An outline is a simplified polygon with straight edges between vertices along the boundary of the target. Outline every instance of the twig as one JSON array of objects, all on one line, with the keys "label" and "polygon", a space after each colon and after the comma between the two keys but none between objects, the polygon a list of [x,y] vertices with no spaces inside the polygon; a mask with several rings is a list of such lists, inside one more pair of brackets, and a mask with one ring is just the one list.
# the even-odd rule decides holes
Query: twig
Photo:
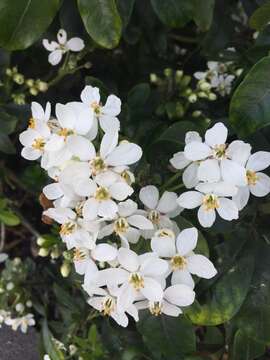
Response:
[{"label": "twig", "polygon": [[18,209],[15,209],[13,208],[14,211],[20,219],[21,220],[21,224],[32,234],[37,238],[41,236],[40,234],[31,224],[20,212]]},{"label": "twig", "polygon": [[5,225],[2,221],[1,224],[1,230],[0,245],[0,252],[2,252],[4,248],[5,244],[5,242],[6,232]]}]

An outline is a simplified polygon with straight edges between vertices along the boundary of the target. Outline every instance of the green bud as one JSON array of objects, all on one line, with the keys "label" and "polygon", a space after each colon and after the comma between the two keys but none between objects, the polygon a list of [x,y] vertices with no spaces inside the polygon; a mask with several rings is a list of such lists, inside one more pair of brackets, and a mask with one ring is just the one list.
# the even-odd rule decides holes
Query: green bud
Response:
[{"label": "green bud", "polygon": [[11,77],[13,74],[12,69],[8,68],[6,70],[6,75]]},{"label": "green bud", "polygon": [[158,79],[157,75],[153,73],[151,73],[150,76],[150,82],[154,84],[157,83]]},{"label": "green bud", "polygon": [[86,62],[84,65],[84,66],[86,69],[90,69],[92,66],[91,62]]},{"label": "green bud", "polygon": [[197,95],[195,94],[191,94],[188,98],[189,102],[191,103],[195,103],[197,100]]},{"label": "green bud", "polygon": [[212,93],[209,93],[208,97],[210,101],[215,101],[217,98],[216,94]]},{"label": "green bud", "polygon": [[22,74],[16,73],[18,74],[14,74],[13,77],[14,82],[20,85],[22,85],[24,82],[24,76]]},{"label": "green bud", "polygon": [[201,98],[208,98],[208,97],[207,93],[201,91],[197,93],[197,96]]},{"label": "green bud", "polygon": [[64,277],[68,277],[70,273],[71,269],[70,263],[65,261],[64,261],[60,269],[61,275]]},{"label": "green bud", "polygon": [[182,78],[184,73],[183,72],[182,70],[177,70],[175,74],[175,78],[177,79],[181,79]]},{"label": "green bud", "polygon": [[201,116],[202,112],[203,111],[197,110],[196,110],[192,113],[192,117],[197,118]]},{"label": "green bud", "polygon": [[46,241],[47,240],[42,237],[38,237],[37,240],[37,245],[42,246]]},{"label": "green bud", "polygon": [[38,80],[36,83],[36,85],[39,91],[42,92],[46,92],[48,89],[48,84],[46,82]]},{"label": "green bud", "polygon": [[180,118],[184,116],[185,112],[183,105],[179,102],[177,102],[176,105],[176,109],[175,109],[177,117]]},{"label": "green bud", "polygon": [[49,252],[49,250],[45,248],[40,248],[38,252],[38,255],[42,257],[44,257],[48,256]]},{"label": "green bud", "polygon": [[200,90],[205,91],[209,91],[211,88],[211,84],[205,81],[201,81],[203,82],[199,82],[199,85],[198,83]]},{"label": "green bud", "polygon": [[167,77],[171,77],[173,72],[171,68],[166,68],[164,71],[164,75]]},{"label": "green bud", "polygon": [[27,79],[25,82],[28,87],[33,87],[34,85],[34,80],[30,78],[31,79]]},{"label": "green bud", "polygon": [[241,69],[237,69],[235,73],[238,78],[243,72],[243,69],[239,68]]},{"label": "green bud", "polygon": [[189,84],[191,80],[191,76],[187,75],[183,76],[183,77],[181,81],[181,86],[183,87],[187,87]]},{"label": "green bud", "polygon": [[59,258],[60,254],[60,252],[58,248],[56,246],[51,252],[50,256],[51,256],[52,259],[56,259]]},{"label": "green bud", "polygon": [[38,95],[38,91],[35,87],[31,87],[29,90],[30,94],[34,96],[37,96]]}]

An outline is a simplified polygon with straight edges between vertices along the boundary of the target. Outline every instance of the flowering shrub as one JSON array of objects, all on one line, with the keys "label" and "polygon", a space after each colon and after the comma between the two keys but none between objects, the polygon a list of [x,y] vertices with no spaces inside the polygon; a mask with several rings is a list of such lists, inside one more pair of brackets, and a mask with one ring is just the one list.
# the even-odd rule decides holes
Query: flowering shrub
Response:
[{"label": "flowering shrub", "polygon": [[2,0],[0,37],[1,87],[0,121],[1,181],[0,214],[0,327],[9,326],[15,331],[27,332],[29,327],[35,327],[41,338],[40,357],[46,360],[79,359],[221,359],[267,359],[270,331],[269,266],[270,256],[268,223],[270,183],[269,105],[270,63],[268,55],[270,10],[268,2],[259,7],[258,1],[224,2],[220,0],[191,1],[79,0],[32,2]]}]

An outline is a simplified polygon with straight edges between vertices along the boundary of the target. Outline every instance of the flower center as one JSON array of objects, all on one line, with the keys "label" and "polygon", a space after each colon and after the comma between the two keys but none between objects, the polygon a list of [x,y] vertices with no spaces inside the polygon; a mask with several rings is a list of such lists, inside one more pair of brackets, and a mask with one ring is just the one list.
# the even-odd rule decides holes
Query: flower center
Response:
[{"label": "flower center", "polygon": [[116,307],[115,300],[110,296],[106,296],[103,301],[102,304],[102,312],[104,316],[109,315],[115,310],[115,305]]},{"label": "flower center", "polygon": [[29,119],[28,128],[35,129],[36,125],[36,122],[34,118],[32,117]]},{"label": "flower center", "polygon": [[133,287],[134,289],[138,291],[139,290],[142,288],[144,288],[144,280],[142,276],[138,273],[133,273],[130,275],[129,282]]},{"label": "flower center", "polygon": [[63,128],[59,130],[58,133],[59,136],[64,136],[62,137],[67,138],[67,136],[72,135],[74,133],[71,129],[65,128]]},{"label": "flower center", "polygon": [[73,257],[73,261],[81,261],[86,259],[87,255],[85,250],[76,248],[75,250],[74,248]]},{"label": "flower center", "polygon": [[45,142],[43,138],[38,138],[36,139],[35,139],[32,145],[33,148],[37,150],[43,150],[45,145]]},{"label": "flower center", "polygon": [[79,217],[82,217],[82,213],[83,207],[85,202],[83,201],[81,202],[80,202],[76,205],[75,209],[76,213]]},{"label": "flower center", "polygon": [[99,103],[95,101],[91,103],[91,109],[92,107],[96,115],[100,115],[101,113],[101,108]]},{"label": "flower center", "polygon": [[202,202],[204,210],[207,211],[215,209],[219,207],[219,203],[218,198],[216,195],[210,194],[206,194],[208,195],[205,195]]},{"label": "flower center", "polygon": [[186,266],[187,262],[185,258],[183,256],[179,255],[175,255],[175,256],[171,258],[171,266],[173,271],[179,270],[183,270]]},{"label": "flower center", "polygon": [[157,316],[161,315],[162,311],[162,303],[160,302],[149,302],[149,309],[151,314],[155,316]]},{"label": "flower center", "polygon": [[125,180],[128,185],[132,185],[130,184],[134,183],[135,179],[133,174],[130,172],[126,170],[125,170],[121,173],[121,177]]},{"label": "flower center", "polygon": [[116,234],[119,234],[126,233],[129,227],[129,225],[126,219],[124,218],[121,218],[117,219],[114,223],[114,230]]},{"label": "flower center", "polygon": [[248,184],[249,185],[256,185],[257,182],[259,178],[257,174],[255,174],[257,173],[251,170],[247,170],[246,172],[246,176]]},{"label": "flower center", "polygon": [[152,223],[157,225],[158,223],[159,225],[160,219],[160,213],[156,210],[151,210],[148,214],[148,218]]},{"label": "flower center", "polygon": [[168,229],[162,229],[158,231],[155,234],[155,236],[162,238],[165,237],[169,237],[174,238],[175,236],[172,230]]},{"label": "flower center", "polygon": [[69,235],[75,231],[76,225],[75,223],[68,222],[63,224],[62,223],[60,230],[60,234],[63,235]]},{"label": "flower center", "polygon": [[103,187],[99,187],[96,191],[95,196],[94,196],[96,200],[101,201],[107,200],[110,199],[110,194],[107,188]]},{"label": "flower center", "polygon": [[100,156],[96,157],[90,161],[90,165],[92,169],[93,175],[95,175],[101,172],[106,170],[107,168],[107,167],[104,161]]},{"label": "flower center", "polygon": [[227,155],[226,151],[227,145],[225,144],[219,144],[221,145],[216,145],[213,149],[213,154],[214,158],[219,160],[224,159],[228,156]]}]

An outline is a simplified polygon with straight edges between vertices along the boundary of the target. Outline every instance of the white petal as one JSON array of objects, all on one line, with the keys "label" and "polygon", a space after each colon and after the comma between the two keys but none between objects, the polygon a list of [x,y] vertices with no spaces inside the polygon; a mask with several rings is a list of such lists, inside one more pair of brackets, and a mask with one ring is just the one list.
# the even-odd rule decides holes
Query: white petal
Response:
[{"label": "white petal", "polygon": [[190,271],[184,270],[177,270],[172,273],[172,277],[171,281],[172,285],[179,284],[184,284],[188,286],[192,289],[195,287],[195,284],[192,277],[189,272]]},{"label": "white petal", "polygon": [[118,142],[118,131],[112,131],[105,133],[105,134],[102,139],[100,147],[100,154],[103,159],[109,155],[115,148]]},{"label": "white petal", "polygon": [[259,172],[255,174],[258,176],[258,179],[255,185],[249,185],[250,192],[255,196],[260,197],[266,196],[270,191],[270,178],[266,174]]},{"label": "white petal", "polygon": [[208,145],[212,147],[213,147],[216,145],[225,144],[227,139],[228,131],[226,127],[225,127],[223,123],[219,122],[220,123],[216,123],[213,127],[206,131],[205,136],[205,140]]},{"label": "white petal", "polygon": [[125,270],[120,268],[107,268],[109,269],[102,270],[98,272],[92,280],[95,282],[96,286],[100,287],[106,285],[115,285],[124,283],[128,278],[129,274],[130,273]]},{"label": "white petal", "polygon": [[219,201],[219,205],[220,205],[217,209],[218,214],[224,219],[230,221],[234,219],[238,219],[239,215],[237,206],[236,205],[232,200],[225,198],[220,198]]},{"label": "white petal", "polygon": [[45,145],[44,149],[46,150],[44,151],[55,152],[56,152],[62,149],[65,144],[65,141],[64,137],[60,136],[54,133]]},{"label": "white petal", "polygon": [[60,62],[62,58],[62,50],[58,49],[53,51],[49,54],[48,59],[49,63],[54,66],[60,63]]},{"label": "white petal", "polygon": [[21,152],[22,157],[28,160],[36,160],[42,155],[41,151],[30,147],[24,147]]},{"label": "white petal", "polygon": [[111,316],[117,323],[119,325],[123,327],[127,327],[128,325],[128,320],[129,322],[127,315],[123,312],[113,312],[111,315]]},{"label": "white petal", "polygon": [[106,225],[100,228],[102,229],[99,230],[98,237],[100,239],[101,239],[112,234],[114,231],[114,225],[112,224],[108,224],[110,225]]},{"label": "white petal", "polygon": [[49,52],[56,50],[59,46],[59,44],[55,41],[49,42],[48,39],[43,39],[42,43],[46,50],[51,51]]},{"label": "white petal", "polygon": [[93,220],[97,218],[98,208],[98,203],[95,199],[91,198],[85,202],[85,203],[83,207],[82,213],[84,218],[89,220]]},{"label": "white petal", "polygon": [[133,193],[134,190],[129,185],[124,182],[118,182],[111,185],[110,190],[111,196],[115,199],[119,201],[123,201],[124,200]]},{"label": "white petal", "polygon": [[175,245],[175,241],[174,237],[163,237],[153,236],[151,240],[151,249],[157,254],[161,257],[170,257],[174,256],[176,252]]},{"label": "white petal", "polygon": [[172,304],[179,306],[188,306],[192,304],[194,302],[195,298],[195,293],[189,286],[182,284],[178,284],[168,287],[164,292],[164,298],[169,302]]},{"label": "white petal", "polygon": [[35,102],[32,102],[31,105],[31,109],[32,115],[34,119],[38,119],[42,120],[44,117],[44,111],[42,107],[39,103]]},{"label": "white petal", "polygon": [[118,205],[118,212],[121,217],[127,217],[133,214],[137,211],[138,206],[136,202],[130,199],[127,200],[123,202],[120,202]]},{"label": "white petal", "polygon": [[91,254],[95,260],[100,261],[110,261],[114,260],[117,256],[117,249],[114,247],[108,244],[98,244],[91,252]]},{"label": "white petal", "polygon": [[142,155],[142,151],[141,147],[136,144],[132,143],[121,143],[108,155],[106,159],[106,163],[111,166],[131,165],[132,164],[136,163],[140,159]]},{"label": "white petal", "polygon": [[58,103],[57,102],[55,110],[56,112],[56,116],[62,128],[64,128],[73,129],[75,120],[75,116],[74,112],[70,106],[65,105]]},{"label": "white petal", "polygon": [[167,271],[168,269],[168,265],[166,261],[158,258],[156,257],[151,257],[150,255],[150,257],[143,261],[143,262],[140,269],[142,274],[149,277],[156,277],[164,275]]},{"label": "white petal", "polygon": [[150,301],[159,301],[162,299],[163,295],[163,291],[161,285],[155,280],[151,278],[146,278],[148,277],[144,278],[144,286],[141,290],[141,293]]},{"label": "white petal", "polygon": [[184,256],[194,249],[196,249],[195,248],[197,244],[198,234],[198,230],[195,227],[182,230],[178,236],[176,242],[176,246],[179,254],[183,256]]},{"label": "white petal", "polygon": [[133,251],[129,249],[124,248],[120,248],[118,252],[118,260],[121,266],[125,269],[131,272],[135,272],[137,271],[139,266],[139,262],[138,255]]},{"label": "white petal", "polygon": [[221,174],[220,168],[218,160],[212,159],[208,159],[206,160],[201,162],[198,169],[198,177],[200,181],[207,182],[217,182],[220,180]]},{"label": "white petal", "polygon": [[184,170],[182,178],[184,184],[186,188],[190,189],[194,187],[198,184],[199,181],[198,176],[198,168],[199,166],[196,162],[192,163]]},{"label": "white petal", "polygon": [[154,186],[153,185],[149,185],[144,187],[140,190],[139,197],[141,201],[147,208],[151,209],[155,209],[158,203],[159,197],[159,193],[158,189]]},{"label": "white petal", "polygon": [[189,143],[185,146],[184,153],[186,158],[192,161],[202,160],[207,158],[211,153],[211,150],[207,144],[195,141]]},{"label": "white petal", "polygon": [[188,265],[188,269],[191,273],[203,278],[209,279],[213,277],[217,274],[217,270],[215,268],[213,264],[209,259],[202,255],[197,255],[197,254],[187,258]]},{"label": "white petal", "polygon": [[192,209],[197,207],[201,205],[203,199],[203,195],[199,192],[195,191],[189,191],[180,195],[177,201],[180,206],[187,209]]},{"label": "white petal", "polygon": [[22,145],[24,146],[28,146],[30,147],[36,138],[40,137],[37,131],[32,129],[27,129],[20,134],[19,139]]},{"label": "white petal", "polygon": [[130,307],[134,301],[136,297],[136,290],[128,283],[126,283],[121,286],[117,300],[117,310],[121,312],[127,311],[125,310]]},{"label": "white petal", "polygon": [[270,164],[270,152],[263,151],[259,151],[251,155],[247,163],[247,164],[246,168],[256,172],[259,171],[266,169]]},{"label": "white petal", "polygon": [[153,225],[152,222],[145,217],[141,215],[132,215],[127,219],[129,224],[139,229],[145,230],[149,230],[153,229]]},{"label": "white petal", "polygon": [[93,87],[89,85],[87,85],[82,91],[80,98],[81,97],[82,102],[89,106],[90,106],[94,103],[99,104],[100,102],[100,97],[99,90],[97,87]]},{"label": "white petal", "polygon": [[129,227],[129,228],[125,234],[121,236],[120,235],[121,239],[125,239],[128,243],[135,244],[137,243],[141,235],[139,230],[134,228]]},{"label": "white petal", "polygon": [[67,45],[66,43],[67,48],[71,50],[71,51],[78,52],[82,50],[85,47],[84,42],[83,40],[77,37],[74,37],[67,41]]},{"label": "white petal", "polygon": [[164,300],[163,299],[162,312],[166,315],[176,317],[178,317],[182,312],[182,310],[176,306],[171,304]]},{"label": "white petal", "polygon": [[202,139],[199,133],[195,131],[188,131],[185,136],[185,144],[187,144],[194,141],[201,142],[202,142]]},{"label": "white petal", "polygon": [[110,95],[107,99],[107,100],[104,107],[103,105],[102,112],[105,114],[111,116],[118,116],[121,110],[121,100],[117,97],[114,95]]},{"label": "white petal", "polygon": [[112,200],[108,199],[110,200],[105,200],[100,203],[98,209],[98,215],[102,217],[112,219],[116,214],[118,210],[117,204]]},{"label": "white petal", "polygon": [[95,154],[95,149],[93,145],[89,140],[82,136],[74,135],[72,135],[67,138],[67,147],[72,154],[77,157],[82,161],[86,161],[94,158]]},{"label": "white petal", "polygon": [[203,206],[201,206],[198,211],[198,219],[200,223],[203,227],[211,227],[215,221],[216,217],[216,215],[215,210],[207,210],[209,211],[204,210]]},{"label": "white petal", "polygon": [[240,140],[235,140],[230,144],[228,148],[227,153],[230,159],[244,166],[246,163],[249,157],[251,152],[251,148],[250,144],[244,142]]},{"label": "white petal", "polygon": [[61,187],[58,183],[53,183],[48,185],[43,188],[43,192],[48,199],[50,200],[54,200],[62,196],[63,195],[63,191]]},{"label": "white petal", "polygon": [[246,169],[241,165],[233,161],[228,159],[225,159],[221,161],[221,171],[222,177],[224,181],[238,186],[243,186],[247,185],[246,173]]},{"label": "white petal", "polygon": [[99,118],[100,127],[105,133],[109,131],[114,132],[119,132],[120,128],[120,124],[119,120],[115,117],[113,117],[105,115],[101,115]]},{"label": "white petal", "polygon": [[250,193],[249,186],[245,186],[243,187],[239,187],[238,191],[236,195],[232,197],[233,202],[235,203],[239,211],[243,209],[247,204],[250,196]]},{"label": "white petal", "polygon": [[184,152],[177,152],[179,153],[175,153],[171,159],[169,160],[172,166],[177,169],[182,169],[186,167],[190,162],[190,160],[189,160],[185,157]]},{"label": "white petal", "polygon": [[88,196],[93,195],[96,190],[97,187],[95,182],[91,179],[84,179],[86,180],[81,180],[76,183],[74,189],[77,195],[78,194],[80,196]]},{"label": "white petal", "polygon": [[91,129],[93,125],[94,116],[94,112],[93,109],[80,102],[77,102],[73,101],[75,102],[70,102],[65,105],[73,118],[75,132],[80,135],[86,135]]},{"label": "white petal", "polygon": [[64,29],[60,29],[57,34],[57,39],[59,43],[60,44],[64,45],[66,43],[67,39],[67,34],[65,30]]},{"label": "white petal", "polygon": [[178,197],[176,193],[172,192],[165,191],[161,197],[158,203],[158,205],[156,209],[163,214],[166,214],[175,210],[178,206],[177,201],[176,203],[177,197]]},{"label": "white petal", "polygon": [[99,186],[106,187],[108,188],[118,180],[119,180],[119,176],[113,172],[109,170],[109,171],[102,172],[95,176],[95,181]]},{"label": "white petal", "polygon": [[206,194],[213,193],[216,195],[221,196],[233,196],[237,194],[238,188],[234,185],[233,184],[222,181],[221,182],[215,183],[201,183],[196,186],[196,190],[197,190]]}]

